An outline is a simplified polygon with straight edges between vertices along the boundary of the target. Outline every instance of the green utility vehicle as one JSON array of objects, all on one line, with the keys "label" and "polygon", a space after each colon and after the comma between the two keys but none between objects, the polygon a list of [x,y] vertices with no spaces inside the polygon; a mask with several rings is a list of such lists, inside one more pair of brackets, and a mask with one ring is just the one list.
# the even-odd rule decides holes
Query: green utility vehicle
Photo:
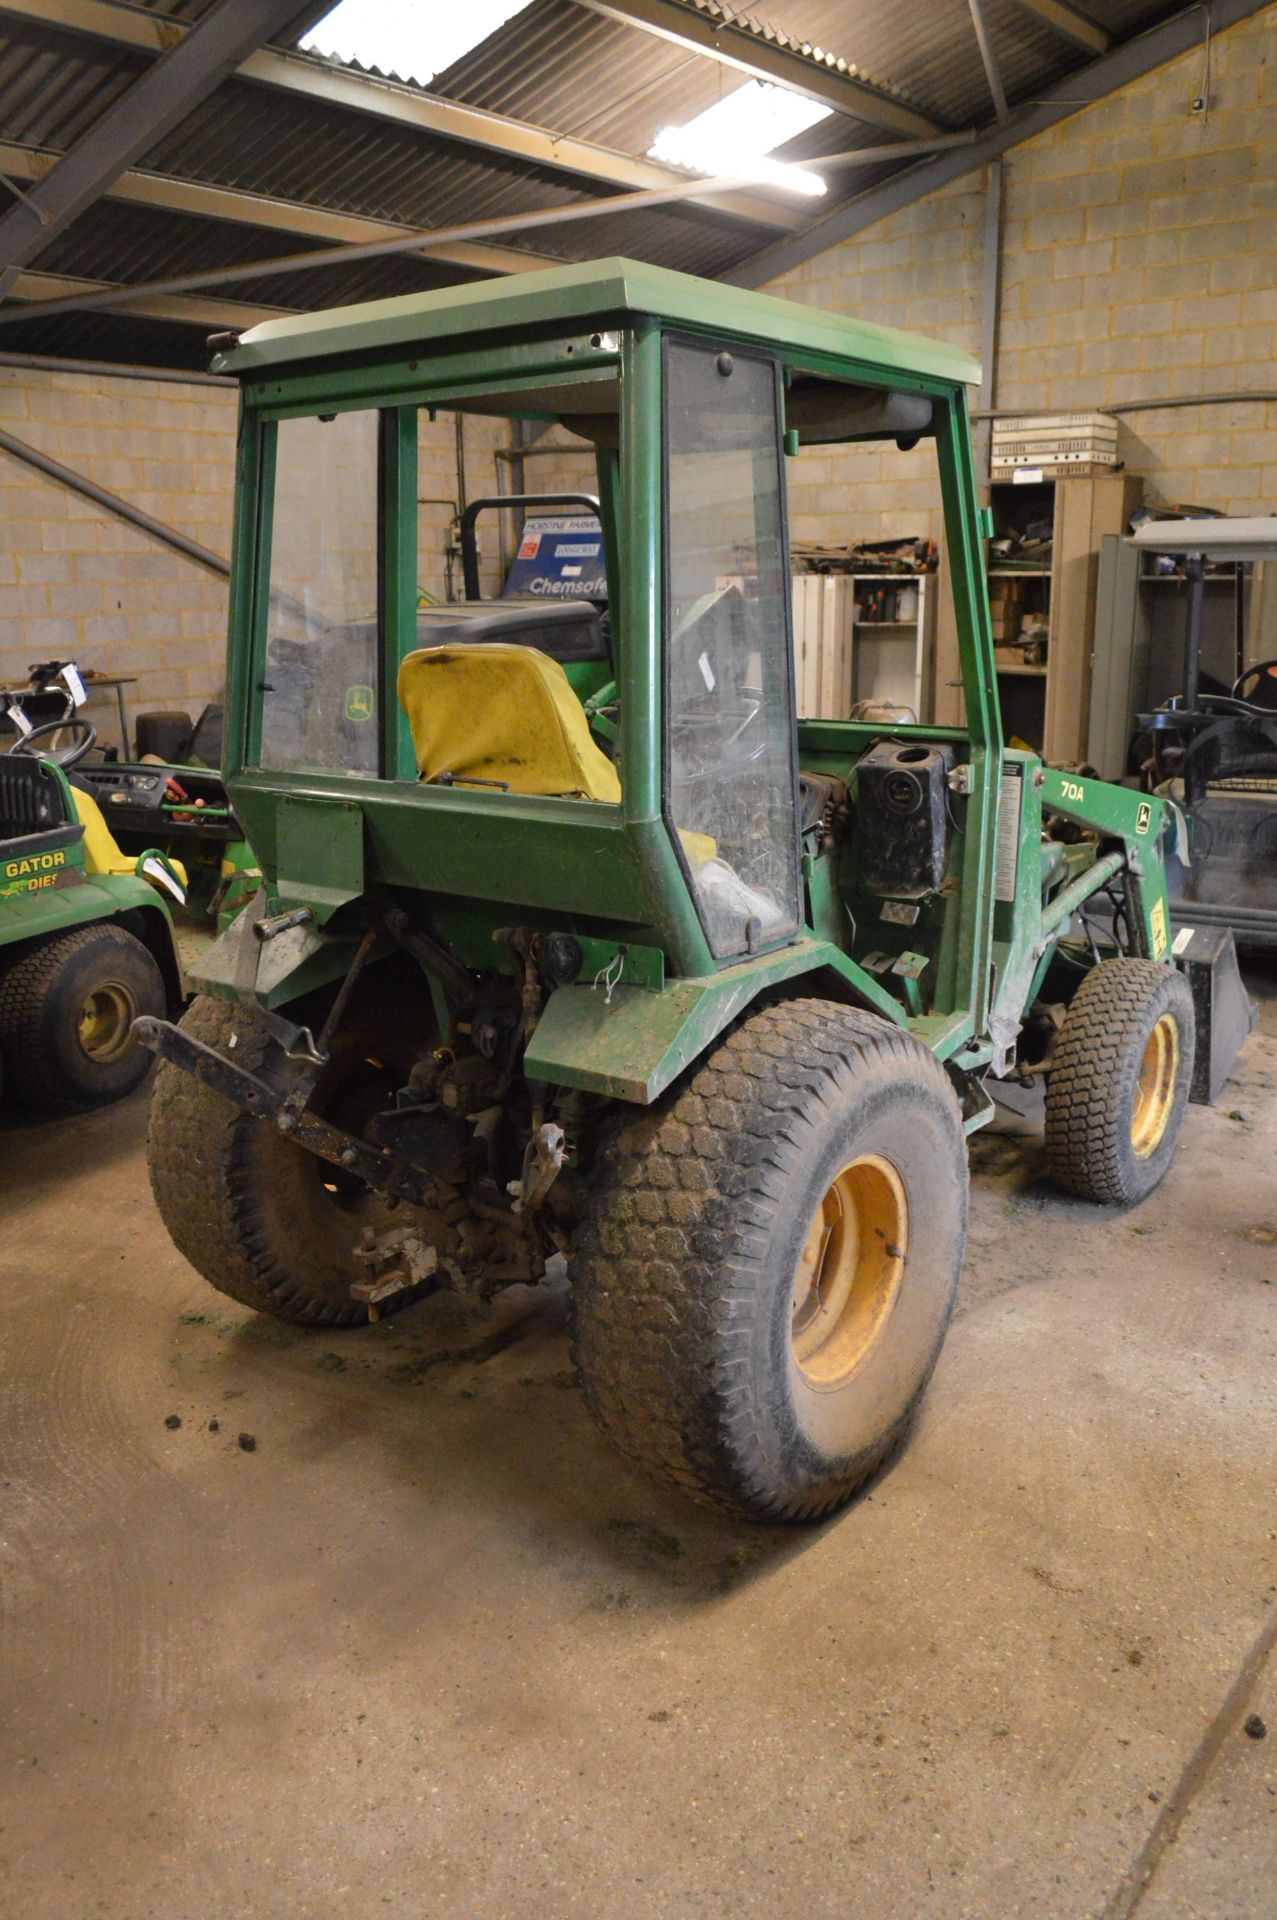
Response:
[{"label": "green utility vehicle", "polygon": [[22,700],[10,697],[5,716],[13,730],[13,744],[0,755],[0,1070],[4,1094],[31,1109],[64,1114],[109,1104],[135,1089],[152,1061],[131,1035],[136,1018],[176,1011],[187,996],[182,964],[209,943],[218,921],[228,922],[261,880],[227,805],[219,775],[209,770],[93,759],[96,731],[75,709],[84,686],[73,662],[33,669],[32,691],[46,712],[52,701],[55,716],[32,726]]},{"label": "green utility vehicle", "polygon": [[180,1007],[184,990],[171,907],[184,899],[184,872],[152,846],[126,854],[112,836],[92,795],[71,770],[92,744],[92,727],[76,719],[41,725],[0,758],[0,1053],[6,1093],[29,1106],[55,1113],[83,1111],[118,1099],[138,1085],[151,1061],[130,1035],[134,1020]]},{"label": "green utility vehicle", "polygon": [[[373,1317],[440,1283],[487,1295],[567,1254],[576,1353],[590,1405],[622,1449],[679,1487],[736,1511],[800,1520],[832,1509],[868,1477],[901,1437],[938,1356],[964,1255],[967,1133],[990,1117],[989,1077],[1044,1079],[1049,1167],[1070,1191],[1109,1204],[1141,1200],[1167,1171],[1188,1096],[1195,1040],[1190,988],[1170,960],[1162,850],[1166,805],[1002,748],[965,397],[978,369],[955,348],[624,260],[609,260],[267,324],[217,343],[216,368],[240,378],[242,402],[227,696],[227,782],[266,882],[201,965],[201,994],[179,1027],[148,1017],[138,1031],[161,1056],[149,1139],[154,1192],[174,1241],[214,1286],[254,1308],[325,1327]],[[806,447],[874,442],[874,458],[936,461],[961,651],[966,725],[879,725],[795,714],[785,469]],[[418,435],[438,411],[561,423],[594,447],[608,599],[418,606]]]}]

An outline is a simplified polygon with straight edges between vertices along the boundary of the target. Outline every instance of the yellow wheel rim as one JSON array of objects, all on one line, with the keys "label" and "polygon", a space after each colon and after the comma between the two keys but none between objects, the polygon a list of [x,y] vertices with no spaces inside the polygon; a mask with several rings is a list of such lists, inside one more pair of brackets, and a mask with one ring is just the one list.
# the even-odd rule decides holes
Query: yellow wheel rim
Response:
[{"label": "yellow wheel rim", "polygon": [[78,1037],[82,1051],[97,1064],[105,1064],[118,1058],[130,1045],[130,1028],[137,1011],[134,997],[127,987],[119,983],[107,983],[94,990],[84,1002],[78,1025]]},{"label": "yellow wheel rim", "polygon": [[809,1384],[823,1391],[841,1387],[861,1365],[880,1337],[898,1293],[907,1258],[909,1225],[906,1193],[897,1170],[883,1158],[872,1154],[852,1161],[834,1178],[813,1216],[797,1267],[792,1302],[791,1345],[796,1365]]},{"label": "yellow wheel rim", "polygon": [[1179,1026],[1171,1014],[1163,1014],[1154,1025],[1141,1059],[1131,1117],[1131,1144],[1137,1158],[1147,1158],[1155,1151],[1165,1132],[1174,1104],[1179,1064]]}]

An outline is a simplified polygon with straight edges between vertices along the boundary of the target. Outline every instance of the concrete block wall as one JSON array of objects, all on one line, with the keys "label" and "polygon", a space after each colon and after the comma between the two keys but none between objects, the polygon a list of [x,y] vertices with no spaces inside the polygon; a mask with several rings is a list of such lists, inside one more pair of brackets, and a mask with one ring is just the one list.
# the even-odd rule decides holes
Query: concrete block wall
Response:
[{"label": "concrete block wall", "polygon": [[[1035,412],[1107,407],[1139,398],[1277,390],[1277,6],[1269,6],[1212,41],[1209,113],[1193,116],[1189,104],[1202,85],[1202,50],[1168,64],[1004,156],[1004,252],[995,402]],[[985,173],[978,170],[777,279],[768,290],[879,322],[924,331],[979,351]],[[1238,400],[1159,412],[1132,412],[1120,419],[1119,454],[1156,501],[1205,504],[1231,514],[1277,512],[1277,403]],[[790,463],[791,523],[795,538],[836,540],[938,531],[938,498],[920,448],[902,470],[895,452],[840,453],[825,448]]]},{"label": "concrete block wall", "polygon": [[[1005,227],[997,402],[1035,410],[1102,406],[1151,395],[1237,394],[1277,386],[1277,4],[1213,39],[1210,113],[1193,117],[1188,104],[1202,84],[1198,50],[1008,153],[1005,162]],[[130,705],[198,708],[221,689],[227,590],[217,577],[0,452],[0,683],[22,682],[28,662],[67,653],[104,671],[137,674]],[[235,397],[231,388],[0,366],[0,420],[10,431],[222,553],[229,552]],[[978,170],[777,280],[774,292],[978,348],[985,176]],[[1153,498],[1210,505],[1235,514],[1277,509],[1277,404],[1241,401],[1122,416],[1120,454]],[[808,450],[789,466],[793,536],[830,541],[940,534],[932,455],[925,449]],[[507,441],[506,423],[471,417],[465,426],[468,495],[508,490],[510,471],[494,454]],[[420,492],[450,502],[458,496],[452,421],[422,422]],[[421,581],[441,597],[449,505],[419,508]],[[565,448],[564,459],[528,461],[530,487],[592,485],[590,454]],[[494,527],[484,542],[484,590],[498,591],[502,568]]]},{"label": "concrete block wall", "polygon": [[[226,633],[226,589],[224,580],[6,453],[0,452],[0,684],[23,685],[29,663],[67,656],[107,673],[137,675],[138,685],[128,690],[130,707],[184,708],[194,713],[221,688]],[[0,421],[9,432],[221,554],[229,553],[236,397],[230,388],[0,366]],[[114,704],[98,695],[89,712],[108,740],[115,738]]]},{"label": "concrete block wall", "polygon": [[[424,411],[419,416],[418,453],[419,584],[441,602],[446,594],[445,551],[451,522],[460,495],[454,414],[439,414],[433,422]],[[465,494],[471,500],[510,490],[509,464],[496,458],[497,449],[510,445],[510,428],[504,419],[473,415],[464,417]],[[504,577],[496,515],[483,515],[479,521],[480,581],[484,596],[499,594]],[[459,598],[463,590],[459,560],[454,570],[454,589]]]},{"label": "concrete block wall", "polygon": [[[224,579],[0,450],[0,685],[24,686],[29,664],[57,657],[137,680],[126,692],[130,713],[156,708],[185,709],[194,715],[223,689],[228,591]],[[0,422],[10,433],[219,553],[230,556],[237,394],[225,386],[0,365]],[[453,415],[421,416],[418,494],[455,501],[458,490]],[[471,416],[465,423],[467,482],[472,495],[510,484],[493,455],[509,439],[506,422]],[[450,507],[424,504],[418,509],[420,582],[441,598]],[[88,712],[107,742],[116,741],[115,696],[95,693]],[[485,592],[500,590],[500,559],[495,537],[488,539],[483,571]]]}]

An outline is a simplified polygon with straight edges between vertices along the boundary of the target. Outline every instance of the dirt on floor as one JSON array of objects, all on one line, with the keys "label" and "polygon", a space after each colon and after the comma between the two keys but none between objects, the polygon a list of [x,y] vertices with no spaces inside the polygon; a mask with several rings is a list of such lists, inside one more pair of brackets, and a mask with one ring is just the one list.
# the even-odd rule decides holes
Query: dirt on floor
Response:
[{"label": "dirt on floor", "polygon": [[1050,1189],[1036,1138],[976,1137],[971,1245],[957,1319],[912,1443],[849,1512],[815,1530],[733,1525],[651,1486],[615,1456],[588,1418],[564,1340],[562,1292],[515,1290],[483,1312],[444,1295],[358,1333],[306,1332],[257,1317],[210,1291],[171,1247],[151,1206],[143,1161],[146,1095],[65,1126],[11,1123],[0,1133],[5,1229],[0,1249],[0,1894],[6,1914],[116,1920],[329,1920],[333,1916],[768,1916],[1039,1920],[1265,1920],[1277,1910],[1277,1679],[1277,975],[1253,978],[1263,1019],[1219,1105],[1192,1109],[1172,1176],[1139,1210],[1101,1213]]}]

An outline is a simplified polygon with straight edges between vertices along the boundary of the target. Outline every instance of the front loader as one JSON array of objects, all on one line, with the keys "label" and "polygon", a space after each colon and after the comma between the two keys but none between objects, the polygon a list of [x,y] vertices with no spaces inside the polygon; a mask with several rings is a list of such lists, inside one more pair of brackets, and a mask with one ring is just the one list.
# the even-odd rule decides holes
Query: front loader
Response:
[{"label": "front loader", "polygon": [[[704,1501],[762,1517],[810,1519],[848,1499],[904,1434],[940,1350],[962,1265],[967,1214],[966,1134],[992,1115],[988,1082],[1044,1080],[1049,1169],[1075,1195],[1128,1206],[1152,1191],[1173,1157],[1193,1073],[1193,1000],[1168,948],[1164,804],[1002,749],[966,403],[973,362],[949,346],[619,259],[277,322],[220,342],[215,367],[239,377],[242,407],[225,730],[229,789],[265,882],[201,965],[200,996],[179,1026],[147,1018],[137,1030],[161,1056],[149,1138],[153,1187],[173,1240],[215,1287],[254,1308],[318,1326],[355,1325],[445,1284],[485,1297],[567,1255],[576,1355],[592,1410],[631,1457]],[[785,467],[807,447],[852,443],[930,452],[938,472],[966,699],[962,728],[814,718],[795,711]],[[560,423],[594,451],[607,598],[484,602],[420,605],[417,446],[438,412]]]}]

